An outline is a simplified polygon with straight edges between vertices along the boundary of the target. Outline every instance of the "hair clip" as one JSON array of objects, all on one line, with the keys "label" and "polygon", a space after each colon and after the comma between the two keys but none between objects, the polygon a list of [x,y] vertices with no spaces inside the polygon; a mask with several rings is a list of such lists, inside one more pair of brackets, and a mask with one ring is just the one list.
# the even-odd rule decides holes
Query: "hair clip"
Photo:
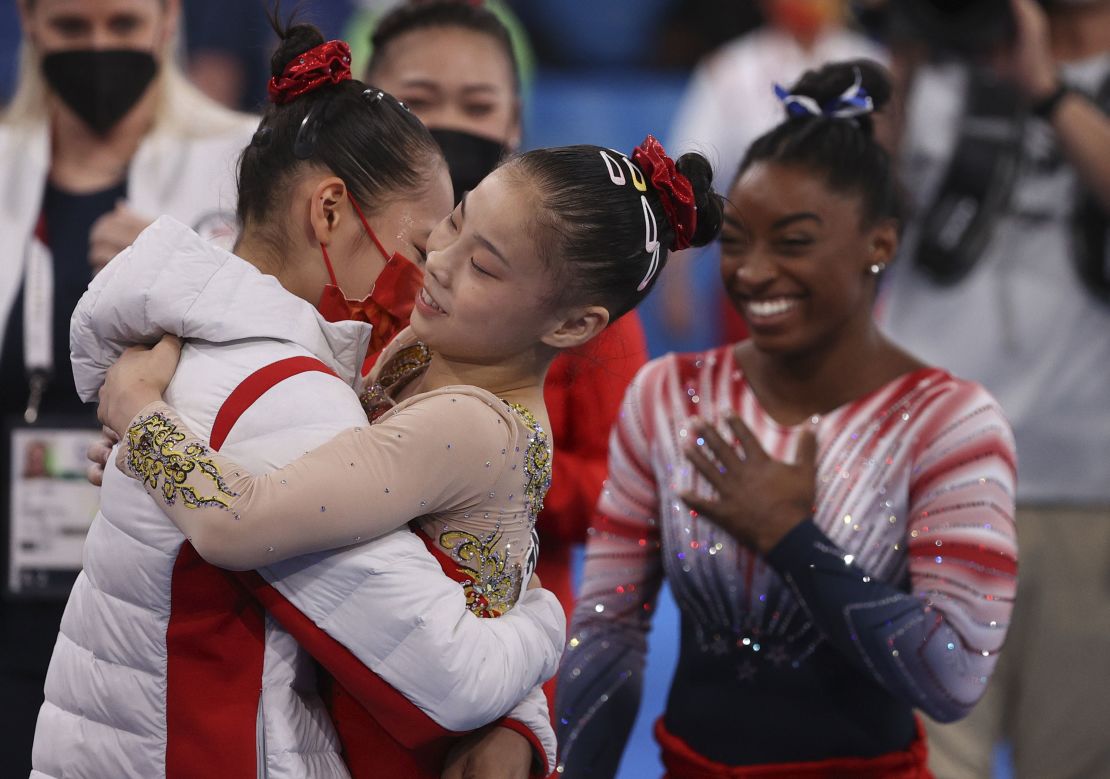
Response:
[{"label": "hair clip", "polygon": [[637,287],[637,292],[642,292],[650,282],[660,267],[660,244],[658,238],[658,229],[656,220],[645,195],[641,195],[640,198],[645,220],[645,252],[651,253],[651,260],[646,275]]},{"label": "hair clip", "polygon": [[293,153],[298,159],[305,160],[310,158],[315,154],[315,150],[318,140],[320,126],[332,120],[342,104],[336,101],[334,93],[325,95],[310,107],[299,127],[293,143]]},{"label": "hair clip", "polygon": [[273,131],[271,127],[260,127],[252,137],[250,145],[257,148],[265,148],[271,143]]},{"label": "hair clip", "polygon": [[317,121],[317,114],[322,112],[322,107],[328,101],[321,101],[310,107],[300,125],[294,140],[293,151],[295,157],[302,160],[307,160],[313,156],[318,137],[319,121]]},{"label": "hair clip", "polygon": [[381,102],[385,94],[382,90],[373,88],[368,88],[363,91],[362,95],[369,103],[374,104]]}]

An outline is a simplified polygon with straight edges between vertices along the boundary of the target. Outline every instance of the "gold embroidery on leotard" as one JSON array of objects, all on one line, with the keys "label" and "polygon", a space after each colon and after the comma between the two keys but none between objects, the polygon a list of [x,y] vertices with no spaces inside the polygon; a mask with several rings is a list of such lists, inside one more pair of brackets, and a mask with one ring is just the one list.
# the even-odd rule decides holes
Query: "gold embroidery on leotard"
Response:
[{"label": "gold embroidery on leotard", "polygon": [[[128,455],[127,459],[128,467],[147,486],[160,491],[167,505],[174,505],[178,497],[187,508],[214,507],[230,508],[223,497],[238,497],[227,488],[217,465],[209,458],[210,450],[198,443],[188,443],[182,451],[175,448],[187,438],[168,417],[161,413],[154,413],[133,425],[127,432]],[[200,484],[185,484],[193,473],[204,476],[215,485],[214,495],[199,494]]]},{"label": "gold embroidery on leotard", "polygon": [[471,565],[463,565],[457,570],[470,580],[463,583],[467,608],[479,617],[499,617],[513,607],[520,593],[521,573],[519,565],[506,566],[505,557],[496,550],[502,536],[499,531],[493,530],[483,538],[463,531],[446,531],[439,536],[439,545],[453,554],[455,558]]},{"label": "gold embroidery on leotard", "polygon": [[394,405],[391,394],[397,392],[416,377],[426,368],[431,356],[430,350],[421,341],[399,350],[382,368],[377,381],[366,389],[360,396],[360,400],[366,412],[368,420],[372,422]]},{"label": "gold embroidery on leotard", "polygon": [[522,418],[531,432],[524,458],[525,478],[525,494],[532,525],[543,508],[544,499],[550,487],[551,481],[552,457],[548,437],[536,418],[528,409],[519,404],[506,404]]}]

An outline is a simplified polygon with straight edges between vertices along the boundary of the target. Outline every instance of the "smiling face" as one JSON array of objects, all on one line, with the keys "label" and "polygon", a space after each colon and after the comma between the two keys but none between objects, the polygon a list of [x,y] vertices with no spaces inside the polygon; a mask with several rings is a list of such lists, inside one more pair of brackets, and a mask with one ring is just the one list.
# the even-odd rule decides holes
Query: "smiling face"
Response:
[{"label": "smiling face", "polygon": [[758,161],[745,170],[734,184],[726,204],[724,225],[721,235],[721,277],[731,301],[747,323],[755,346],[763,351],[789,355],[820,349],[856,326],[869,324],[876,283],[870,266],[889,263],[897,244],[897,231],[893,221],[870,227],[862,223],[860,197],[830,190],[820,175],[798,167]]},{"label": "smiling face", "polygon": [[455,27],[430,27],[410,31],[389,42],[387,51],[367,78],[369,82],[392,94],[408,106],[428,128],[458,130],[500,142],[508,148],[516,148],[520,139],[520,117],[512,63],[499,43],[488,35],[474,30]]},{"label": "smiling face", "polygon": [[562,320],[554,302],[553,275],[536,249],[531,230],[524,228],[530,218],[529,203],[535,199],[529,185],[509,167],[496,170],[460,203],[446,220],[440,223],[429,238],[424,288],[419,295],[410,321],[415,334],[436,352],[454,360],[490,366],[538,347]]}]

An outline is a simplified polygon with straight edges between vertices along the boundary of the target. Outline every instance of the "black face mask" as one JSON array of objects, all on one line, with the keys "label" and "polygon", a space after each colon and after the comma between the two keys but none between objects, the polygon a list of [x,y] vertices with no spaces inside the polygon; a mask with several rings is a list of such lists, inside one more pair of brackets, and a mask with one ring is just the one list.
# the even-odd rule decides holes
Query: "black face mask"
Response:
[{"label": "black face mask", "polygon": [[90,49],[61,51],[44,55],[42,62],[42,71],[47,82],[61,100],[97,134],[104,135],[116,125],[135,105],[145,92],[157,72],[158,67],[152,53],[140,50],[105,50]]},{"label": "black face mask", "polygon": [[501,142],[461,131],[438,129],[433,129],[429,131],[440,146],[448,165],[452,181],[456,204],[460,201],[463,193],[475,188],[477,184],[496,168],[507,151]]}]

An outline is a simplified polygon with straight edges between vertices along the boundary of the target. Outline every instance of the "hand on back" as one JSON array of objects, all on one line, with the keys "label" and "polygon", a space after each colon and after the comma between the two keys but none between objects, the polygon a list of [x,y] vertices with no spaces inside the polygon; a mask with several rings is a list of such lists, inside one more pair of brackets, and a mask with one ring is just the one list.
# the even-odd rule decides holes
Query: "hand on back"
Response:
[{"label": "hand on back", "polygon": [[159,400],[175,373],[181,350],[181,341],[174,335],[164,335],[154,347],[136,346],[127,349],[109,370],[99,392],[98,419],[122,438],[133,419],[146,405]]}]

